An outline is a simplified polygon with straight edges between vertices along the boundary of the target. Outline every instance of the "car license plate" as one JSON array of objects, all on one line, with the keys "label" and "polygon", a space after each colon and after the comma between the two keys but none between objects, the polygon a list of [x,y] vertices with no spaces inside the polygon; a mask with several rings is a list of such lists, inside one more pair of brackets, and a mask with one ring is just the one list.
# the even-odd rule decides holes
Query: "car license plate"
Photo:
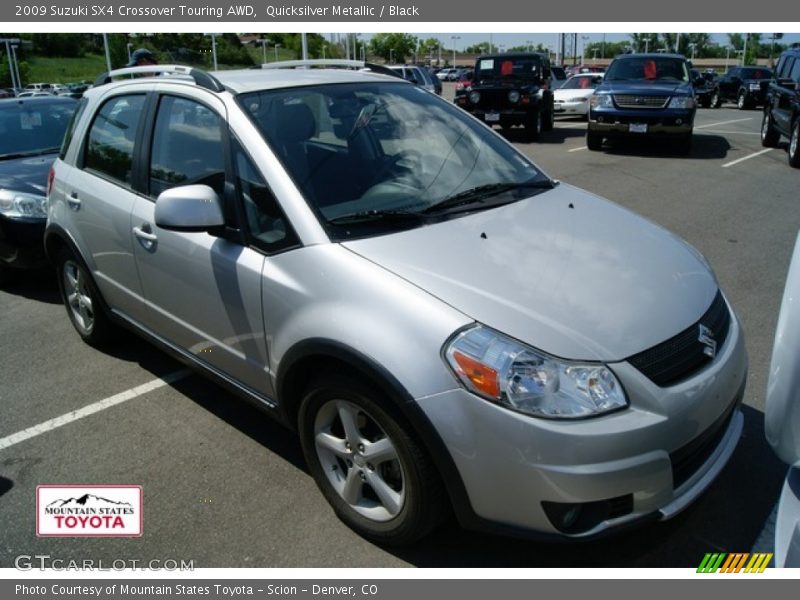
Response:
[{"label": "car license plate", "polygon": [[487,112],[485,115],[485,121],[488,122],[499,122],[500,118],[500,114],[496,112]]},{"label": "car license plate", "polygon": [[629,132],[634,133],[647,133],[647,123],[629,123]]}]

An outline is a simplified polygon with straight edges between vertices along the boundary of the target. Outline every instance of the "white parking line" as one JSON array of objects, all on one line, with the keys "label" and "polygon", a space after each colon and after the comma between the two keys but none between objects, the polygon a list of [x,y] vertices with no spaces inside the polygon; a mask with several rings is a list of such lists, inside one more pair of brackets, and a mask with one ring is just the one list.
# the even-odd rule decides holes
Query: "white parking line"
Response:
[{"label": "white parking line", "polygon": [[0,451],[21,442],[58,428],[111,407],[128,401],[181,379],[190,374],[189,369],[183,369],[114,395],[102,400],[71,412],[49,420],[16,433],[0,439]]},{"label": "white parking line", "polygon": [[583,146],[581,147],[573,148],[568,150],[568,152],[575,152],[588,149],[587,148],[587,146]]},{"label": "white parking line", "polygon": [[762,150],[740,158],[730,162],[722,165],[723,168],[729,167],[737,164],[754,157],[770,152],[773,148],[768,148],[763,150]]},{"label": "white parking line", "polygon": [[739,122],[750,121],[754,118],[749,117],[747,118],[737,119],[718,122],[697,126],[694,127],[694,129],[700,129],[704,128],[713,127],[720,125]]}]

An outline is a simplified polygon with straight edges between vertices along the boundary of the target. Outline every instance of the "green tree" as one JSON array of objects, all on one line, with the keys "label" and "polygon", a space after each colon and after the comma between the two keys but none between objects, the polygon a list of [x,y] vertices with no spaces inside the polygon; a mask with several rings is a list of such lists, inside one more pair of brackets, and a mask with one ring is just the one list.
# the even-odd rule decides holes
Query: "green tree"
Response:
[{"label": "green tree", "polygon": [[377,33],[371,39],[369,45],[370,53],[378,56],[382,58],[386,61],[393,61],[399,63],[405,62],[407,56],[411,55],[416,47],[417,43],[417,38],[411,34],[405,33]]},{"label": "green tree", "polygon": [[79,57],[83,56],[87,45],[87,36],[84,34],[62,33],[41,33],[41,34],[31,34],[35,53],[43,55],[61,57]]},{"label": "green tree", "polygon": [[632,47],[631,43],[624,41],[619,42],[606,42],[604,46],[602,42],[593,42],[586,45],[585,54],[587,60],[593,60],[595,57],[599,59],[605,54],[605,58],[612,58],[620,54],[625,53],[628,49]]},{"label": "green tree", "polygon": [[[0,87],[12,87],[12,79],[10,74],[7,55],[4,53],[0,53]],[[24,61],[18,62],[18,68],[20,76],[23,82],[29,82],[30,65]]]},{"label": "green tree", "polygon": [[647,51],[654,52],[664,44],[657,33],[634,33],[630,35],[632,41],[631,43],[633,51],[638,52],[643,52]]}]

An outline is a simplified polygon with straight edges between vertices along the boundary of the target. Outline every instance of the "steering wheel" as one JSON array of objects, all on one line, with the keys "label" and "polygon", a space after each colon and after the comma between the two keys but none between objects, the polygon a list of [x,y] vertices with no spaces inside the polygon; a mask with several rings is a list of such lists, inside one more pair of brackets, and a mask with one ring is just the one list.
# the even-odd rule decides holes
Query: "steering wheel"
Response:
[{"label": "steering wheel", "polygon": [[422,154],[417,150],[406,149],[399,152],[384,160],[381,166],[379,166],[369,183],[367,187],[370,187],[382,181],[384,176],[392,171],[404,161],[407,161],[411,164],[403,167],[410,171],[420,170],[422,166]]}]

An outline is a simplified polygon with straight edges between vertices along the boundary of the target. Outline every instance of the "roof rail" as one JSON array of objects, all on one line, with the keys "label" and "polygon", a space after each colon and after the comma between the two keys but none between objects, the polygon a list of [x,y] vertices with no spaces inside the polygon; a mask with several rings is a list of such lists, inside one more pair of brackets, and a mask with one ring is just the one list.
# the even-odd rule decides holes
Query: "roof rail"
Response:
[{"label": "roof rail", "polygon": [[111,82],[113,77],[117,77],[127,75],[152,75],[156,74],[175,75],[179,75],[193,79],[197,85],[215,92],[221,92],[226,88],[211,74],[203,70],[187,66],[179,65],[145,65],[143,66],[127,67],[106,72],[100,75],[94,82],[95,87],[107,84]]},{"label": "roof rail", "polygon": [[294,60],[265,63],[254,68],[269,69],[312,67],[346,68],[364,70],[400,78],[402,79],[402,75],[395,71],[384,66],[364,61],[340,59],[310,59],[308,60]]}]

